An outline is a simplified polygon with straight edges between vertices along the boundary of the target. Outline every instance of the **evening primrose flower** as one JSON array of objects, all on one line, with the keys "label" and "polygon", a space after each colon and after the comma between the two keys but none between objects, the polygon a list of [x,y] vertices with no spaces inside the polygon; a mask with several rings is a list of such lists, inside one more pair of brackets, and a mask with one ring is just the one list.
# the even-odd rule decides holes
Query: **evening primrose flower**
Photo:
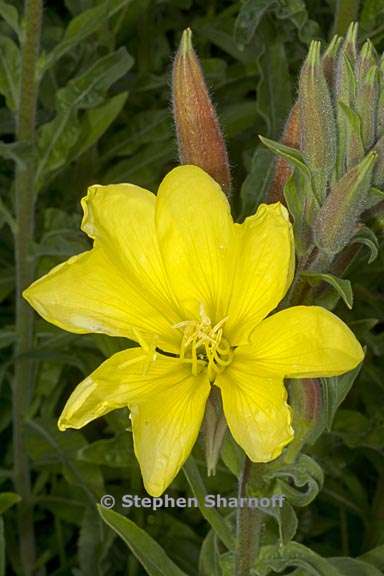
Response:
[{"label": "evening primrose flower", "polygon": [[255,214],[240,224],[233,223],[227,199],[217,183],[200,168],[189,164],[173,169],[161,183],[157,197],[140,187],[129,184],[91,187],[82,202],[84,213],[82,229],[94,242],[91,250],[71,258],[34,283],[24,293],[24,297],[44,319],[66,330],[77,333],[95,332],[134,339],[139,345],[114,354],[77,386],[67,402],[59,420],[59,429],[79,428],[114,409],[128,406],[131,414],[135,453],[139,461],[146,489],[153,496],[159,496],[172,481],[190,453],[200,428],[212,385],[220,389],[227,423],[234,438],[253,462],[267,462],[277,457],[294,436],[283,378],[301,378],[339,375],[354,368],[363,358],[362,348],[348,327],[331,312],[316,306],[297,306],[269,315],[285,295],[293,277],[294,253],[292,230],[286,209],[279,203],[260,206]]}]

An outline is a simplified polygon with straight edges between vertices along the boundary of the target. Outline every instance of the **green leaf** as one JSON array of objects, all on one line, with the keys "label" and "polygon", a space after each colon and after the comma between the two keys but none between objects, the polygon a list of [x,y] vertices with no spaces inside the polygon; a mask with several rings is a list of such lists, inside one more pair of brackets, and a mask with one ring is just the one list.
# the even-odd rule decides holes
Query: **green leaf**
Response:
[{"label": "green leaf", "polygon": [[376,187],[371,187],[368,192],[367,205],[367,209],[369,209],[375,206],[380,202],[384,201],[384,191]]},{"label": "green leaf", "polygon": [[115,537],[115,533],[107,528],[94,507],[87,507],[82,522],[78,543],[78,555],[81,572],[83,576],[103,576],[105,573],[101,566],[101,563],[105,557]]},{"label": "green leaf", "polygon": [[284,158],[289,161],[293,168],[298,168],[304,177],[311,179],[311,173],[305,162],[303,155],[298,149],[292,148],[281,143],[262,136],[260,135],[259,137],[262,143],[273,152]]},{"label": "green leaf", "polygon": [[197,466],[192,456],[190,456],[183,467],[183,471],[191,488],[194,495],[197,499],[199,503],[199,508],[202,514],[213,529],[216,534],[229,550],[233,551],[235,548],[235,542],[231,531],[224,517],[214,508],[204,506],[204,502],[207,492]]},{"label": "green leaf", "polygon": [[280,39],[271,39],[266,45],[262,54],[258,60],[258,70],[260,77],[257,87],[257,109],[266,122],[269,136],[279,137],[290,110],[291,106],[291,85],[287,59],[284,44]]},{"label": "green leaf", "polygon": [[384,544],[383,544],[363,554],[358,558],[365,562],[372,565],[381,570],[384,571]]},{"label": "green leaf", "polygon": [[67,28],[63,39],[48,54],[43,56],[40,62],[40,75],[42,75],[65,54],[69,51],[73,49],[91,35],[104,26],[107,21],[122,9],[130,4],[133,0],[106,0],[98,5],[82,12],[77,16],[72,19]]},{"label": "green leaf", "polygon": [[133,62],[131,56],[122,48],[100,59],[83,74],[69,82],[67,86],[59,91],[57,95],[57,107],[58,113],[55,119],[42,127],[39,139],[39,160],[36,178],[39,186],[41,186],[47,174],[62,167],[67,161],[73,148],[81,136],[81,128],[78,123],[77,116],[79,110],[99,106],[103,101],[106,92],[112,84],[128,71]]},{"label": "green leaf", "polygon": [[258,559],[255,563],[254,568],[258,576],[267,576],[271,570],[275,572],[280,572],[289,567],[298,567],[304,570],[306,574],[310,574],[314,576],[341,576],[340,572],[326,559],[322,557],[303,545],[296,542],[291,542],[285,546],[281,546],[271,545],[262,547]]},{"label": "green leaf", "polygon": [[307,272],[302,272],[302,276],[307,279],[310,284],[315,286],[319,284],[323,281],[332,286],[343,300],[349,309],[352,309],[353,305],[353,293],[351,283],[348,279],[341,279],[336,276],[332,274],[327,273]]},{"label": "green leaf", "polygon": [[364,245],[368,248],[370,253],[368,261],[368,264],[372,263],[378,257],[379,251],[379,246],[380,248],[379,242],[375,234],[371,229],[367,227],[363,227],[363,228],[359,230],[358,234],[352,239],[351,244],[355,243],[359,243]]},{"label": "green leaf", "polygon": [[289,178],[284,188],[284,197],[286,201],[288,209],[294,221],[293,227],[294,231],[295,246],[298,255],[303,255],[307,251],[311,241],[311,231],[308,222],[307,214],[308,210],[307,206],[308,200],[303,192],[306,188],[305,181],[301,187],[300,183],[304,181],[300,173],[294,173]]},{"label": "green leaf", "polygon": [[0,515],[4,513],[7,509],[18,503],[21,499],[19,495],[15,493],[11,492],[2,492],[4,493],[0,493]]},{"label": "green leaf", "polygon": [[337,410],[340,405],[344,400],[349,392],[361,369],[362,365],[361,363],[355,368],[349,372],[340,376],[325,378],[321,379],[323,390],[323,395],[326,406],[327,416],[327,429],[331,430],[333,421]]},{"label": "green leaf", "polygon": [[234,29],[235,40],[240,49],[243,49],[250,41],[255,33],[260,22],[265,13],[275,4],[275,0],[245,0],[242,4],[240,11],[235,24],[235,31]]},{"label": "green leaf", "polygon": [[72,159],[80,155],[97,142],[117,117],[123,108],[129,92],[123,92],[109,99],[101,105],[95,108],[86,111],[80,123],[80,131],[78,143],[71,152]]},{"label": "green leaf", "polygon": [[274,157],[271,151],[258,147],[253,154],[251,166],[250,170],[242,185],[240,194],[242,203],[242,216],[245,217],[254,213],[260,203],[265,200],[265,196],[273,177],[274,169]]},{"label": "green leaf", "polygon": [[19,16],[16,7],[2,0],[0,2],[0,15],[7,23],[18,36],[20,36],[19,20]]},{"label": "green leaf", "polygon": [[266,480],[276,479],[277,483],[275,493],[284,494],[292,505],[301,507],[306,506],[317,496],[323,484],[324,478],[322,468],[310,456],[301,453],[295,462],[286,464],[279,462],[268,467],[264,476]]},{"label": "green leaf", "polygon": [[77,458],[86,462],[101,465],[108,466],[114,468],[120,468],[129,467],[135,460],[132,444],[132,435],[126,432],[118,435],[116,438],[99,440],[81,448],[78,453]]},{"label": "green leaf", "polygon": [[16,109],[16,104],[18,96],[20,75],[20,50],[12,39],[4,35],[0,37],[0,93],[5,97],[8,108],[14,112]]},{"label": "green leaf", "polygon": [[219,552],[217,539],[213,530],[210,530],[205,538],[203,542],[200,550],[199,561],[199,576],[223,576],[218,562],[219,560]]},{"label": "green leaf", "polygon": [[187,576],[183,571],[179,569],[167,555],[161,546],[146,532],[129,519],[111,510],[107,510],[100,505],[97,505],[98,510],[101,517],[124,541],[143,566],[149,576]]},{"label": "green leaf", "polygon": [[336,568],[341,576],[382,576],[382,572],[375,567],[359,559],[347,558],[330,558],[329,560],[330,564]]}]

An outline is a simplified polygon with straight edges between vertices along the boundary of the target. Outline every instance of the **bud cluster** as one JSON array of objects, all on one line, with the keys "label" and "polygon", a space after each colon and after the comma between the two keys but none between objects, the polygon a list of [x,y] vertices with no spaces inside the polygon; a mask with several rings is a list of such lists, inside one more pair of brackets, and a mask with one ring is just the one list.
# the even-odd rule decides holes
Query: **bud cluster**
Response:
[{"label": "bud cluster", "polygon": [[[330,261],[358,236],[365,213],[384,198],[384,57],[380,59],[371,42],[367,40],[359,50],[357,42],[357,23],[352,23],[344,40],[336,35],[322,56],[318,40],[312,42],[300,74],[298,98],[288,119],[281,143],[262,138],[263,143],[280,156],[275,167],[275,176],[269,191],[269,200],[285,200],[294,219],[298,255],[303,256],[315,247]],[[292,130],[292,117],[296,119]]]}]

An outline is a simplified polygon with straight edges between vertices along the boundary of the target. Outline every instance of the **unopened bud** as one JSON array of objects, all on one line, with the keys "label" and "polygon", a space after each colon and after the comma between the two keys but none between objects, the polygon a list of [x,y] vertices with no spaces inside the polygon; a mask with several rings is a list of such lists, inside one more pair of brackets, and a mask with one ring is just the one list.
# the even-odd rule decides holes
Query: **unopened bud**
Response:
[{"label": "unopened bud", "polygon": [[176,128],[180,163],[185,164],[193,164],[202,168],[218,182],[229,196],[231,183],[227,151],[215,110],[209,96],[201,67],[197,56],[193,48],[191,39],[192,33],[188,28],[183,33],[179,48],[174,61],[172,81],[173,111]]},{"label": "unopened bud", "polygon": [[336,68],[337,58],[342,41],[342,37],[335,35],[324,53],[322,59],[323,71],[330,90],[334,90],[336,79]]},{"label": "unopened bud", "polygon": [[383,54],[380,61],[379,72],[379,94],[378,103],[377,124],[377,136],[380,137],[384,135],[384,56]]},{"label": "unopened bud", "polygon": [[[357,37],[358,27],[357,23],[352,23],[348,30],[347,35],[339,52],[336,76],[336,102],[353,109],[355,105],[357,84],[354,69],[357,57]],[[349,122],[345,115],[345,109],[338,107],[337,112],[338,145],[337,160],[337,175],[339,179],[351,165],[352,166],[359,154],[354,142],[350,140],[354,138],[350,128]]]},{"label": "unopened bud", "polygon": [[219,459],[227,427],[226,421],[219,396],[216,394],[216,390],[212,390],[207,402],[203,430],[204,428],[205,451],[207,470],[207,475],[210,476],[215,475],[217,463]]},{"label": "unopened bud", "polygon": [[[272,182],[266,196],[266,201],[269,203],[273,203],[279,201],[285,204],[284,195],[284,187],[292,173],[293,170],[288,161],[281,157],[276,158],[274,174]],[[299,149],[300,147],[300,132],[299,109],[299,104],[297,100],[292,108],[285,126],[281,142],[287,146]]]},{"label": "unopened bud", "polygon": [[337,254],[347,245],[357,231],[359,217],[367,206],[367,195],[371,184],[373,167],[377,157],[377,153],[372,151],[357,165],[350,169],[332,188],[319,212],[314,228],[314,236],[315,242],[320,249],[329,254]]},{"label": "unopened bud", "polygon": [[319,200],[325,198],[327,178],[334,166],[336,159],[336,131],[334,114],[329,91],[324,74],[320,56],[320,42],[312,41],[308,55],[301,72],[299,84],[299,96],[301,135],[301,148],[307,163],[314,175],[315,191]]},{"label": "unopened bud", "polygon": [[356,110],[361,119],[361,129],[364,146],[369,149],[375,140],[376,132],[376,121],[377,107],[379,92],[379,86],[377,60],[374,47],[368,39],[363,46],[358,59],[356,67],[356,78],[357,82],[356,99]]}]

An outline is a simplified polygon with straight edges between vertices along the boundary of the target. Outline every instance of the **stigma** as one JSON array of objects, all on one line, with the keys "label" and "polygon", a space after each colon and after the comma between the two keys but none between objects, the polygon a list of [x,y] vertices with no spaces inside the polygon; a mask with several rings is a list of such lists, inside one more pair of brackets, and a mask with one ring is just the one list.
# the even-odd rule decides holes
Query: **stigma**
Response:
[{"label": "stigma", "polygon": [[200,304],[199,314],[200,320],[190,320],[182,321],[174,326],[183,333],[180,348],[180,359],[191,364],[192,374],[197,375],[201,369],[206,368],[209,380],[213,382],[218,374],[224,370],[232,361],[233,353],[232,349],[229,343],[223,335],[223,327],[229,316],[225,317],[214,325],[206,312],[204,305]]}]

